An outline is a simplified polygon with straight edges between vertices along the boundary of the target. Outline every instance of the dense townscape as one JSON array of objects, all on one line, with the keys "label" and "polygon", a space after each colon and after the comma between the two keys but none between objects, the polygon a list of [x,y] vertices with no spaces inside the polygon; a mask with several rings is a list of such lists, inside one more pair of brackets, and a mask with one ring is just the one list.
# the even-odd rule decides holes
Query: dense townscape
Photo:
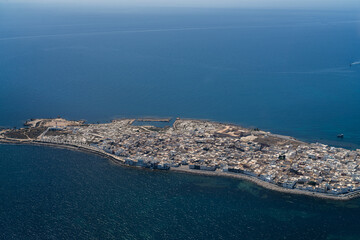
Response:
[{"label": "dense townscape", "polygon": [[37,142],[78,146],[112,155],[127,165],[166,170],[173,168],[185,167],[195,171],[212,171],[246,175],[284,188],[337,195],[356,192],[360,190],[360,172],[358,168],[360,160],[360,150],[353,151],[329,146],[317,143],[313,144],[305,143],[289,137],[277,135],[255,129],[243,128],[239,126],[199,120],[178,119],[171,125],[162,128],[153,126],[150,121],[148,125],[134,125],[135,119],[126,119],[114,120],[110,123],[98,124],[86,124],[82,121],[68,121],[61,118],[55,119],[34,119],[26,123],[27,128],[15,129],[4,129],[0,131],[0,141]]}]

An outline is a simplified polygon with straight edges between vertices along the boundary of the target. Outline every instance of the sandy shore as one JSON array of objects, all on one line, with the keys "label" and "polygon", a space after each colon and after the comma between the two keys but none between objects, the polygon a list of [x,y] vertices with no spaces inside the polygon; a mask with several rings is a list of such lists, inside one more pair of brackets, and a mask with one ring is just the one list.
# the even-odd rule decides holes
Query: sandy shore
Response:
[{"label": "sandy shore", "polygon": [[[251,182],[257,184],[257,185],[267,189],[284,193],[291,194],[302,195],[319,198],[326,199],[335,200],[339,200],[343,201],[352,199],[360,196],[360,192],[354,192],[345,194],[335,195],[328,194],[324,193],[312,192],[304,190],[292,189],[285,188],[271,183],[269,183],[255,177],[249,176],[244,174],[236,173],[222,172],[221,170],[211,171],[197,170],[189,169],[188,166],[182,166],[178,167],[171,167],[170,171],[210,176],[233,178],[239,179]],[[95,154],[102,157],[107,158],[114,164],[129,167],[132,167],[124,164],[124,159],[105,152],[103,151],[97,150],[82,146],[68,144],[64,144],[48,143],[36,141],[20,141],[12,140],[0,139],[0,143],[7,144],[31,145],[42,146],[46,146],[71,150],[84,152],[88,153]]]}]

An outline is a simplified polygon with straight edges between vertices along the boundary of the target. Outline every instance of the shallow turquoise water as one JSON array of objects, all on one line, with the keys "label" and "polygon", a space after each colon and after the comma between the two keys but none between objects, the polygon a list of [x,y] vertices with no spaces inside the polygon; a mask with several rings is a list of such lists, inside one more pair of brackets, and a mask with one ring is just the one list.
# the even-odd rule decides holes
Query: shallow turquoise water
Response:
[{"label": "shallow turquoise water", "polygon": [[356,199],[346,202],[337,202],[283,194],[266,190],[241,180],[200,176],[168,172],[142,170],[113,165],[106,159],[83,153],[45,147],[27,146],[0,145],[0,239],[158,239],[359,239],[358,217],[360,213],[360,200]]}]

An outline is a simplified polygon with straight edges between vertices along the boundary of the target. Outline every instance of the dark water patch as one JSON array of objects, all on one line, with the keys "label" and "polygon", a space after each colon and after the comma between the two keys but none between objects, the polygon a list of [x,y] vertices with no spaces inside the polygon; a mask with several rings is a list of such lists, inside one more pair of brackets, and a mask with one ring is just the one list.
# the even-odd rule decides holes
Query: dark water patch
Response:
[{"label": "dark water patch", "polygon": [[357,219],[360,213],[359,199],[343,202],[339,202],[273,192],[241,180],[159,171],[147,171],[113,165],[108,160],[92,155],[66,150],[32,146],[0,145],[0,239],[62,239],[66,238],[89,239],[237,239],[241,238],[252,239],[333,239],[339,236],[349,237],[360,236],[360,231],[357,227]]}]

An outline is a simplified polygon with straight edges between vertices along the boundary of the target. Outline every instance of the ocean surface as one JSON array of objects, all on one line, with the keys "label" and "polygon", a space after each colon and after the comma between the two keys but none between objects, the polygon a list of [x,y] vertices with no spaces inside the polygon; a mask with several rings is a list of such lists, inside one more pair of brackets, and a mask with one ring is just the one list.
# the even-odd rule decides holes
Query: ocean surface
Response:
[{"label": "ocean surface", "polygon": [[[85,119],[91,123],[126,117],[175,117],[208,119],[254,127],[280,134],[290,135],[305,141],[320,142],[353,149],[360,148],[360,65],[349,65],[360,60],[360,13],[353,11],[312,11],[216,9],[137,9],[71,8],[0,3],[0,127],[20,127],[29,118],[52,117],[60,116],[71,119]],[[338,202],[272,192],[240,180],[127,168],[113,165],[106,159],[82,153],[44,147],[0,145],[0,239],[73,239],[143,239],[359,239],[360,199]],[[335,138],[340,132],[346,136],[342,140]]]},{"label": "ocean surface", "polygon": [[[20,126],[29,118],[61,116],[72,119],[85,119],[91,122],[104,122],[116,118],[145,116],[196,118],[235,123],[250,127],[255,127],[276,133],[290,135],[305,141],[325,143],[350,148],[360,148],[360,65],[349,66],[351,62],[360,61],[360,13],[353,11],[248,10],[226,9],[101,9],[69,8],[22,5],[0,3],[0,126],[7,127]],[[344,139],[340,141],[335,136],[344,133]]]},{"label": "ocean surface", "polygon": [[104,158],[79,152],[44,147],[28,146],[0,145],[0,239],[182,239],[293,239],[359,239],[360,235],[359,223],[360,207],[360,199],[343,202],[330,201],[301,196],[296,196],[274,192],[260,188],[253,184],[234,179],[202,176],[164,171],[155,171],[116,166]]}]

